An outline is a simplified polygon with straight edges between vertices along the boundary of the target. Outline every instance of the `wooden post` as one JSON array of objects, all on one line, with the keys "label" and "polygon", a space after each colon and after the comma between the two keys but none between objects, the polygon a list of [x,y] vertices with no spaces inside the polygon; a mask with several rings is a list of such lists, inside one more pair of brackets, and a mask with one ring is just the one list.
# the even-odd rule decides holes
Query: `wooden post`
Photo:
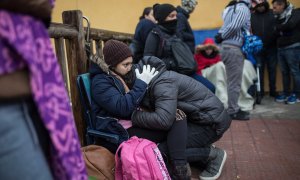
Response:
[{"label": "wooden post", "polygon": [[85,122],[82,118],[82,106],[80,102],[79,94],[76,83],[76,79],[78,75],[87,72],[87,64],[86,55],[84,47],[84,32],[82,18],[82,12],[78,10],[73,11],[64,11],[62,15],[63,23],[74,26],[78,32],[78,36],[74,38],[70,39],[66,39],[66,48],[68,63],[69,76],[70,86],[70,90],[72,106],[73,112],[78,133],[81,143],[81,145],[85,145],[86,140],[85,138],[86,126]]},{"label": "wooden post", "polygon": [[70,91],[69,86],[69,82],[67,66],[67,61],[65,55],[65,51],[64,47],[65,47],[64,39],[61,37],[59,38],[55,38],[54,42],[55,44],[55,49],[57,57],[57,58],[59,62],[64,79],[66,86],[68,90],[69,93]]}]

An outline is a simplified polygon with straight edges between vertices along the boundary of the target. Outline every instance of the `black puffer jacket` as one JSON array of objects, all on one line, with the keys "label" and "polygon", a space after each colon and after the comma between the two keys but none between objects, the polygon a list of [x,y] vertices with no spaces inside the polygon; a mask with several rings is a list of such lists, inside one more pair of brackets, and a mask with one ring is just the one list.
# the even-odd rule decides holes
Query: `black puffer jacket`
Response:
[{"label": "black puffer jacket", "polygon": [[175,119],[176,111],[177,108],[183,110],[187,115],[188,120],[200,124],[211,125],[216,128],[217,135],[221,135],[230,127],[231,120],[221,101],[208,89],[203,85],[190,77],[171,71],[167,71],[163,62],[159,59],[155,57],[146,57],[141,60],[137,66],[140,70],[144,64],[149,64],[154,67],[159,71],[159,74],[153,78],[148,87],[147,92],[142,102],[144,107],[145,106],[150,109],[150,112],[135,110],[131,118],[134,125],[141,127],[152,129],[167,130],[171,127]]}]

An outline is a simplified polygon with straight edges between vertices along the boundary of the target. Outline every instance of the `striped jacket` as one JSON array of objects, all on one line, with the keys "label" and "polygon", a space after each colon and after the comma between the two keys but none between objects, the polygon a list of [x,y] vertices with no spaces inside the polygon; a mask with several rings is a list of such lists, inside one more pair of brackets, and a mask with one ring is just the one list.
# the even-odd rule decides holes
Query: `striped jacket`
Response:
[{"label": "striped jacket", "polygon": [[[222,27],[220,28],[219,32],[221,35],[223,40],[222,44],[228,44],[240,47],[243,45],[243,35],[242,30],[250,31],[251,22],[250,19],[251,15],[249,7],[247,7],[247,5],[243,3],[238,3],[235,5],[233,5],[226,8],[223,13],[223,19],[224,23]],[[248,0],[241,0],[247,3],[249,3]]]}]

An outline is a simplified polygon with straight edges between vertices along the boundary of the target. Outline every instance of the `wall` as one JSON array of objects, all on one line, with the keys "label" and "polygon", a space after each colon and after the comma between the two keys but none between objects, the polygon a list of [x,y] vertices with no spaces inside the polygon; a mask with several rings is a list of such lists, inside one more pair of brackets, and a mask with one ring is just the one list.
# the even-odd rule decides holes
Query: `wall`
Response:
[{"label": "wall", "polygon": [[[84,16],[86,16],[90,19],[92,27],[109,30],[122,32],[133,33],[139,17],[143,10],[147,6],[151,6],[157,2],[162,3],[169,3],[175,6],[180,5],[181,1],[179,0],[165,0],[163,1],[151,0],[87,0],[57,0],[56,3],[53,14],[53,22],[61,22],[61,15],[63,11],[67,10],[71,10],[78,9],[82,11]],[[221,13],[224,7],[230,0],[198,0],[198,5],[195,10],[191,15],[190,20],[191,25],[194,30],[207,29],[212,29],[220,27],[222,24]],[[300,0],[290,0],[296,7],[300,7]]]},{"label": "wall", "polygon": [[[86,16],[90,19],[91,27],[95,28],[128,33],[133,33],[139,17],[143,11],[144,7],[151,6],[156,3],[169,3],[175,6],[180,5],[181,1],[179,0],[164,0],[162,1],[152,0],[86,0],[57,0],[53,13],[52,20],[54,22],[62,22],[62,12],[68,10],[73,10],[78,9],[82,11],[84,16]],[[211,36],[222,24],[221,14],[225,6],[230,0],[198,0],[198,4],[195,10],[191,15],[190,22],[193,30],[202,30],[201,35],[196,32],[194,33],[197,38],[197,44],[201,43],[204,37],[202,32],[206,32],[207,36]],[[281,79],[279,68],[277,74],[277,84],[278,90],[282,90]],[[300,0],[290,0],[296,7],[300,7]],[[268,81],[265,79],[265,90],[268,91]]]}]

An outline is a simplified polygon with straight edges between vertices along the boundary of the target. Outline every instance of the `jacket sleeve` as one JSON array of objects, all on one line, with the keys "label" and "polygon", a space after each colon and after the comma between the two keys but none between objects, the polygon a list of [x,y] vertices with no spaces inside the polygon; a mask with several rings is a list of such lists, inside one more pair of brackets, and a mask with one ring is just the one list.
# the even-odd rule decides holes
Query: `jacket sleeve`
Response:
[{"label": "jacket sleeve", "polygon": [[151,31],[155,26],[155,24],[151,22],[147,22],[147,24],[142,28],[140,36],[141,38],[142,44],[143,42],[143,47],[145,47],[146,41],[148,36]]},{"label": "jacket sleeve", "polygon": [[142,111],[138,110],[134,111],[134,112],[131,119],[133,124],[139,127],[151,129],[156,130],[169,130],[173,124],[174,120],[175,121],[177,105],[177,88],[174,83],[174,82],[166,80],[164,80],[164,82],[157,83],[154,87],[153,92],[154,97],[150,97],[155,99],[155,107],[154,111],[150,112]]},{"label": "jacket sleeve", "polygon": [[155,33],[150,32],[148,35],[145,45],[144,54],[144,56],[157,56],[158,54],[158,50],[160,41],[159,36],[158,34],[153,34]]},{"label": "jacket sleeve", "polygon": [[124,94],[112,83],[107,79],[101,76],[95,76],[93,79],[91,88],[92,96],[93,101],[108,112],[113,116],[124,118],[130,117],[130,116],[136,107],[137,108],[145,93],[146,92],[147,84],[142,81],[138,79],[136,81],[132,89],[128,93]]},{"label": "jacket sleeve", "polygon": [[233,20],[226,26],[222,28],[222,38],[225,39],[226,39],[232,36],[238,32],[243,27],[247,20],[247,17],[251,15],[247,12],[249,11],[244,9],[248,7],[242,7],[240,8],[236,8],[236,12],[232,15],[235,17],[231,19]]},{"label": "jacket sleeve", "polygon": [[194,38],[193,34],[186,32],[187,26],[189,26],[188,20],[184,17],[183,16],[185,15],[178,14],[177,17],[177,31],[176,35],[181,39],[184,41],[185,40],[194,40]]}]

